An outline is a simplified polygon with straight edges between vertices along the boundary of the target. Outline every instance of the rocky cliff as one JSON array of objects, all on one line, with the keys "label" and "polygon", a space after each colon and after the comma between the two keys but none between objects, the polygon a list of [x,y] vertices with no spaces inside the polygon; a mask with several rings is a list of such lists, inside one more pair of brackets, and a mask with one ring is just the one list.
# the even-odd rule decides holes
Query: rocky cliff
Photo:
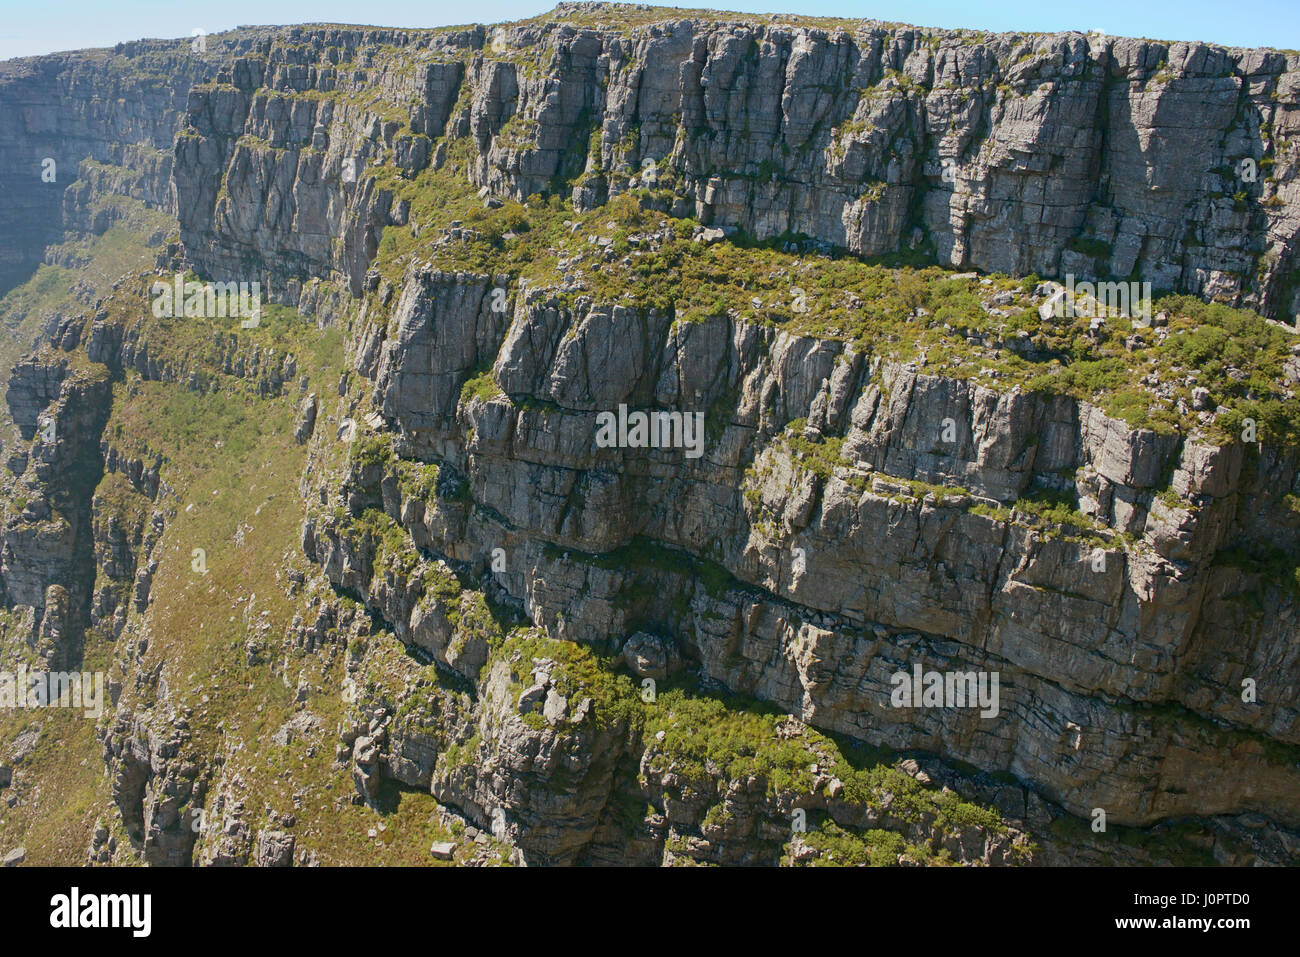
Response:
[{"label": "rocky cliff", "polygon": [[[464,172],[474,184],[519,199],[561,188],[582,210],[642,182],[663,190],[674,212],[758,237],[805,237],[867,256],[910,248],[947,266],[1086,279],[1139,276],[1159,290],[1189,290],[1286,318],[1300,311],[1293,288],[1296,215],[1294,133],[1300,89],[1295,54],[1073,34],[1005,35],[925,30],[862,20],[808,26],[780,18],[762,22],[663,15],[595,5],[568,5],[527,23],[429,34],[300,29],[282,46],[263,41],[195,92],[177,153],[176,180],[186,241],[197,248],[217,231],[231,249],[196,253],[213,268],[234,252],[259,254],[265,269],[337,269],[355,276],[378,227],[402,220],[383,193],[346,170],[386,155],[406,174],[443,161],[436,144],[446,128],[473,143]],[[225,41],[234,53],[250,43]]]},{"label": "rocky cliff", "polygon": [[[992,35],[859,21],[810,21],[566,3],[532,22],[430,31],[302,26],[140,44],[7,65],[0,77],[0,183],[29,197],[2,210],[19,243],[0,251],[13,282],[115,227],[135,229],[150,256],[49,318],[41,347],[13,365],[6,397],[12,419],[1,566],[6,654],[71,668],[98,654],[110,663],[113,706],[95,733],[111,782],[88,842],[90,860],[217,864],[353,862],[337,823],[378,814],[370,841],[395,824],[460,863],[1286,862],[1299,833],[1300,341],[1280,320],[1295,315],[1297,55],[1080,35]],[[260,282],[268,297],[265,324],[150,314],[151,281],[187,270],[207,282]],[[899,707],[896,674],[996,675],[995,707]],[[1046,278],[1150,282],[1152,311],[1054,312]],[[684,442],[599,441],[604,416],[664,415]],[[32,155],[59,147],[76,179],[40,195],[27,180]],[[411,826],[406,794],[437,803],[429,823]],[[141,226],[140,208],[171,217],[178,239]]]}]

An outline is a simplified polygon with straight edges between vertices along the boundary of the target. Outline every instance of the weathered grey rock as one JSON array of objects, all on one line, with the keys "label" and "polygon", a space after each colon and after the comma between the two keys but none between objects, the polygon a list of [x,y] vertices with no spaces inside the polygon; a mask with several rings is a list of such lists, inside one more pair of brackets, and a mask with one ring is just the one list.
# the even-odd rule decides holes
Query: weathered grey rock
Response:
[{"label": "weathered grey rock", "polygon": [[254,858],[255,865],[261,867],[292,867],[295,842],[294,835],[283,831],[265,830],[259,833]]},{"label": "weathered grey rock", "polygon": [[638,632],[630,637],[624,644],[622,650],[622,660],[637,677],[662,681],[675,671],[681,662],[672,641],[643,632]]},{"label": "weathered grey rock", "polygon": [[381,755],[378,741],[372,737],[363,735],[354,741],[352,777],[359,796],[367,802],[372,802],[377,796],[380,782],[379,763]]},{"label": "weathered grey rock", "polygon": [[[103,737],[104,755],[110,778],[111,792],[128,835],[141,847],[144,859],[149,864],[177,866],[190,864],[198,833],[192,808],[202,808],[207,786],[205,767],[189,750],[191,737],[182,720],[163,707],[154,712],[139,713],[120,707]],[[229,802],[221,798],[203,815],[202,823],[213,831],[219,830],[223,807]]]},{"label": "weathered grey rock", "polygon": [[[404,457],[437,464],[436,482],[420,486],[378,465],[312,479],[326,492],[303,526],[303,547],[332,584],[358,595],[405,643],[474,683],[477,697],[407,691],[408,710],[364,720],[345,739],[359,796],[372,801],[382,775],[431,791],[540,862],[571,862],[614,845],[609,818],[619,761],[657,772],[617,803],[659,800],[626,855],[735,863],[762,857],[793,797],[711,773],[702,783],[607,723],[599,705],[520,662],[489,661],[491,628],[437,554],[480,575],[495,546],[511,557],[491,586],[543,630],[619,653],[637,675],[670,674],[676,652],[708,682],[773,703],[815,725],[893,748],[931,752],[1016,776],[1025,817],[1051,822],[1044,795],[1079,815],[1100,804],[1121,824],[1199,815],[1296,826],[1297,769],[1272,753],[1299,744],[1295,604],[1253,570],[1217,560],[1239,548],[1298,554],[1297,528],[1281,497],[1297,486],[1295,450],[1207,446],[1201,438],[1134,429],[1084,402],[995,390],[860,355],[844,344],[723,318],[678,325],[669,314],[571,297],[566,288],[413,266],[398,287],[372,266],[383,229],[426,227],[365,162],[390,153],[405,175],[448,160],[446,129],[473,142],[457,159],[488,205],[561,186],[586,206],[628,189],[648,159],[672,191],[671,210],[701,219],[701,242],[796,232],[867,255],[927,242],[945,265],[1048,275],[1130,275],[1289,317],[1294,302],[1296,58],[1290,54],[1064,34],[987,36],[865,22],[829,29],[776,20],[630,16],[617,31],[567,21],[591,10],[563,5],[546,21],[439,33],[311,27],[229,34],[212,57],[190,57],[172,41],[126,45],[104,93],[98,55],[72,54],[0,69],[0,181],[25,198],[0,212],[0,267],[31,259],[10,238],[36,223],[107,228],[102,197],[127,196],[178,214],[185,255],[214,279],[257,279],[323,324],[354,310],[345,293],[368,295],[348,352],[375,405],[345,410],[349,429],[392,430]],[[49,660],[76,661],[83,618],[122,634],[126,614],[147,612],[154,568],[141,528],[109,527],[71,477],[105,468],[158,495],[158,465],[100,450],[109,382],[48,351],[16,365],[6,398],[25,447],[6,451],[26,506],[6,513],[0,569],[5,601]],[[147,862],[189,863],[197,840],[182,808],[200,807],[205,783],[164,685],[135,674],[155,712],[120,711],[103,737],[115,803]],[[595,448],[594,414],[622,403],[710,413],[706,454]],[[198,387],[200,368],[155,352],[114,323],[63,318],[50,341],[118,371]],[[912,666],[999,674],[999,713],[891,707],[891,676]],[[253,833],[233,791],[214,802],[200,862],[284,861],[284,832]],[[277,395],[300,374],[295,360],[216,336],[219,367]],[[18,188],[18,169],[62,142],[73,159],[95,158],[64,193],[63,210]],[[406,532],[415,561],[400,569],[346,520],[377,507]],[[1044,530],[1007,506],[1046,490],[1078,505],[1080,530]],[[782,437],[797,417],[808,440],[841,439],[842,463],[820,475]],[[960,861],[1001,861],[1007,848],[967,827],[933,838]],[[352,627],[333,609],[291,629],[296,647],[317,649]],[[877,823],[826,781],[822,807],[861,828]],[[1235,162],[1270,154],[1272,175],[1236,183]],[[488,368],[497,385],[460,400],[466,380]],[[298,441],[329,442],[302,407]],[[1256,703],[1240,700],[1244,678],[1271,683]],[[57,438],[37,436],[41,415],[54,415]],[[135,587],[134,607],[111,596],[118,583]],[[1215,855],[1234,862],[1240,853],[1215,837]]]},{"label": "weathered grey rock", "polygon": [[[404,297],[403,340],[473,328],[476,356],[498,347],[493,375],[507,395],[461,403],[459,387],[471,372],[467,355],[433,392],[413,381],[415,402],[391,374],[381,379],[377,396],[412,451],[462,475],[481,513],[428,497],[408,498],[380,475],[355,479],[383,494],[386,510],[423,546],[479,563],[503,541],[513,558],[495,580],[552,633],[602,646],[643,619],[673,621],[675,641],[708,679],[774,703],[818,725],[894,748],[938,751],[979,766],[1008,770],[1081,815],[1101,804],[1120,823],[1264,807],[1285,819],[1295,775],[1232,735],[1218,743],[1193,735],[1194,715],[1167,725],[1143,717],[1142,707],[1172,702],[1217,721],[1291,742],[1300,734],[1296,709],[1283,698],[1242,706],[1239,676],[1274,669],[1296,623],[1285,602],[1244,631],[1224,600],[1241,573],[1214,564],[1221,548],[1263,530],[1237,506],[1246,493],[1277,508],[1295,464],[1289,451],[1265,466],[1276,478],[1243,485],[1240,450],[1129,427],[1085,403],[1044,394],[1005,393],[883,362],[874,376],[842,346],[722,318],[671,328],[665,317],[593,302],[569,314],[543,288],[525,287],[516,295],[510,325],[495,345],[480,319],[482,277],[428,281],[413,274]],[[619,405],[715,410],[722,400],[727,411],[701,459],[685,459],[678,450],[596,449],[594,412]],[[918,663],[929,668],[999,672],[1002,704],[995,720],[971,711],[890,708],[890,675]],[[971,506],[1007,505],[1042,487],[1063,489],[1111,544],[1100,550],[1064,535],[1039,533],[1022,517]],[[611,567],[583,558],[627,546],[636,536],[698,557],[703,542],[735,586],[704,589],[690,572]],[[309,519],[315,554],[333,581],[373,593],[364,553],[349,549],[325,515]],[[820,479],[780,439],[785,422],[815,416],[819,433],[842,436],[843,467]],[[520,708],[544,708],[547,687],[540,681],[515,692]],[[1152,793],[1155,767],[1177,768],[1186,781]],[[386,599],[376,605],[401,631],[410,605]],[[914,492],[913,482],[963,487],[963,494]],[[1169,506],[1160,495],[1164,482],[1195,509]],[[461,308],[448,283],[461,281],[472,291]],[[944,419],[957,423],[957,441],[944,442]],[[1104,706],[1099,696],[1131,703],[1132,710]],[[1084,754],[1091,773],[1082,779],[1073,764]],[[1227,764],[1235,773],[1206,783]]]},{"label": "weathered grey rock", "polygon": [[[132,64],[129,70],[105,70],[103,53],[66,53],[6,62],[0,69],[0,123],[6,132],[0,144],[0,187],[9,198],[0,212],[0,291],[25,278],[41,259],[46,244],[60,242],[64,228],[101,234],[129,213],[126,205],[101,200],[123,196],[161,210],[175,212],[171,186],[173,136],[185,109],[191,85],[213,76],[219,59],[189,55],[187,40],[155,40],[124,44],[117,49],[118,62]],[[42,182],[43,158],[55,159],[55,183]]]},{"label": "weathered grey rock", "polygon": [[[1157,285],[1240,301],[1289,319],[1297,305],[1286,284],[1299,223],[1291,183],[1295,146],[1266,139],[1268,124],[1284,128],[1294,107],[1296,63],[1286,53],[1064,33],[987,35],[861,21],[833,29],[736,15],[725,22],[667,11],[614,30],[566,22],[588,14],[561,6],[550,18],[494,30],[491,58],[480,56],[488,37],[483,27],[437,33],[316,27],[227,33],[206,57],[174,56],[179,40],[132,45],[133,70],[116,77],[115,101],[138,105],[119,116],[95,98],[61,96],[96,68],[84,55],[62,54],[0,75],[0,104],[46,102],[47,124],[26,121],[0,171],[16,181],[30,155],[73,155],[68,169],[107,140],[114,163],[83,172],[65,206],[80,211],[95,194],[129,194],[179,213],[183,244],[206,276],[266,280],[273,295],[319,313],[313,280],[335,271],[359,293],[384,226],[404,224],[410,211],[366,172],[367,162],[389,152],[407,175],[446,159],[445,131],[472,138],[475,153],[465,172],[491,202],[547,191],[560,180],[587,206],[639,184],[647,162],[676,195],[672,208],[707,222],[708,238],[737,228],[761,238],[796,232],[870,256],[914,243],[913,206],[940,262],[954,266],[1086,278],[1137,272]],[[14,222],[54,229],[57,191],[15,190]],[[332,64],[383,50],[411,53],[434,51],[405,70],[381,56],[373,71],[339,71]],[[375,90],[411,116],[409,131],[344,94]],[[16,264],[32,252],[15,248],[0,254]],[[1242,160],[1254,162],[1259,176],[1239,176]],[[161,70],[178,83],[148,83]]]},{"label": "weathered grey rock", "polygon": [[[615,768],[624,748],[625,727],[588,721],[575,725],[565,720],[558,729],[548,724],[539,731],[523,720],[517,693],[512,693],[509,667],[499,662],[483,677],[477,723],[478,752],[457,766],[440,763],[431,786],[435,798],[469,812],[477,821],[492,828],[494,837],[509,841],[523,851],[529,863],[571,863],[595,831],[609,796]],[[533,786],[538,781],[548,781],[543,787]]]},{"label": "weathered grey rock", "polygon": [[304,443],[311,437],[315,424],[318,411],[318,402],[316,394],[312,393],[303,400],[299,407],[298,416],[294,433],[294,440],[300,444]]},{"label": "weathered grey rock", "polygon": [[569,715],[568,700],[557,692],[553,687],[547,690],[545,702],[543,706],[543,717],[548,723],[553,725],[567,719]]}]

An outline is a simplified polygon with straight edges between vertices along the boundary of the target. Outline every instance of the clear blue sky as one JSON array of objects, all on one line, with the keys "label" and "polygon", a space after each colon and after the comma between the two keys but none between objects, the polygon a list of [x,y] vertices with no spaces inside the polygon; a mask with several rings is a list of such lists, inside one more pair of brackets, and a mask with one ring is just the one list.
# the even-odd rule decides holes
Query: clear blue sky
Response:
[{"label": "clear blue sky", "polygon": [[[196,27],[210,34],[242,24],[282,24],[308,22],[364,23],[397,26],[431,26],[470,22],[493,23],[536,15],[555,5],[549,0],[480,0],[471,4],[435,0],[203,0],[0,0],[0,59],[72,49],[106,46],[136,38],[189,36]],[[1092,0],[1086,3],[1065,3],[1048,0],[1000,0],[974,3],[963,0],[720,0],[716,8],[749,12],[782,12],[901,21],[923,26],[1035,31],[1098,30],[1116,36],[1139,36],[1170,40],[1202,40],[1233,46],[1269,46],[1300,50],[1300,0]],[[709,2],[680,4],[704,8]]]}]

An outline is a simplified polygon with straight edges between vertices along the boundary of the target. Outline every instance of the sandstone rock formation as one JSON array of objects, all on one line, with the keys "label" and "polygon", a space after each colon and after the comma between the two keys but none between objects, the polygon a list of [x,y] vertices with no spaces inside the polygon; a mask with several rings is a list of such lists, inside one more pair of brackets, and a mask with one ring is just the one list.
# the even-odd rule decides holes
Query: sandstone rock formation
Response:
[{"label": "sandstone rock formation", "polygon": [[[1300,541],[1300,454],[1294,441],[1221,438],[1234,413],[1212,376],[1188,377],[1179,428],[1135,424],[1098,400],[954,371],[926,353],[959,350],[1065,374],[1073,353],[1040,333],[958,328],[918,306],[899,319],[936,336],[905,356],[891,339],[717,308],[696,316],[592,281],[681,240],[695,250],[778,251],[822,264],[882,255],[958,269],[978,316],[1004,321],[1048,303],[1046,288],[982,276],[1133,279],[1288,321],[1298,312],[1296,180],[1300,61],[1296,54],[1066,33],[1023,36],[563,3],[547,16],[511,25],[428,31],[309,26],[231,31],[192,53],[184,41],[158,41],[0,65],[0,185],[25,197],[0,207],[0,290],[22,279],[59,238],[100,235],[140,208],[168,217],[176,237],[147,236],[156,265],[126,274],[82,313],[45,317],[40,344],[7,369],[4,513],[0,536],[0,659],[80,667],[87,633],[111,647],[111,706],[95,737],[108,773],[103,815],[77,853],[92,862],[290,866],[330,851],[299,819],[351,807],[387,814],[396,789],[434,799],[450,835],[422,856],[473,864],[802,864],[828,861],[827,835],[850,834],[865,863],[1154,863],[1171,852],[1068,838],[1099,807],[1115,825],[1165,834],[1194,820],[1197,848],[1221,863],[1282,863],[1300,848],[1300,655],[1295,584]],[[189,270],[207,282],[258,281],[268,293],[265,327],[154,321],[150,283]],[[700,415],[702,448],[603,446],[597,416],[622,408]],[[667,217],[650,236],[611,223],[585,241],[595,260],[511,256],[528,227],[583,239],[578,218],[622,202]],[[913,670],[998,676],[996,707],[899,707],[891,692]],[[238,520],[218,537],[257,577],[209,576],[200,542],[176,539],[171,527],[218,496]],[[142,393],[237,410],[212,433],[123,415]],[[1272,374],[1223,369],[1250,401],[1295,400],[1300,347],[1288,338]],[[255,457],[275,498],[201,482]],[[252,420],[286,439],[232,453],[221,430]],[[240,553],[259,527],[287,513],[295,540]],[[22,187],[43,150],[67,173],[48,193]],[[278,778],[332,774],[320,792],[249,781],[268,764]],[[27,747],[0,770],[15,801],[30,771]],[[1152,341],[1186,332],[1185,317],[1160,315]],[[908,755],[885,767],[860,756],[862,745]],[[1121,367],[1151,344],[1132,332]]]}]

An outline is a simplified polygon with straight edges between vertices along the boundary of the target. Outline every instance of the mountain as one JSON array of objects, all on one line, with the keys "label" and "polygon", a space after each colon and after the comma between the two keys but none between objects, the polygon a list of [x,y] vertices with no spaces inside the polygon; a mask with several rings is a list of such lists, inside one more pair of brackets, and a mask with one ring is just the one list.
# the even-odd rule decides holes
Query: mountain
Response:
[{"label": "mountain", "polygon": [[0,853],[21,845],[27,863],[265,864],[1285,864],[1300,844],[1300,401],[1299,268],[1300,53],[1071,34],[991,34],[852,20],[766,17],[597,3],[565,5],[521,23],[419,30],[306,25],[135,43],[0,64],[0,359],[7,371],[0,565],[0,673],[80,672],[104,677],[102,708],[0,708]]}]

